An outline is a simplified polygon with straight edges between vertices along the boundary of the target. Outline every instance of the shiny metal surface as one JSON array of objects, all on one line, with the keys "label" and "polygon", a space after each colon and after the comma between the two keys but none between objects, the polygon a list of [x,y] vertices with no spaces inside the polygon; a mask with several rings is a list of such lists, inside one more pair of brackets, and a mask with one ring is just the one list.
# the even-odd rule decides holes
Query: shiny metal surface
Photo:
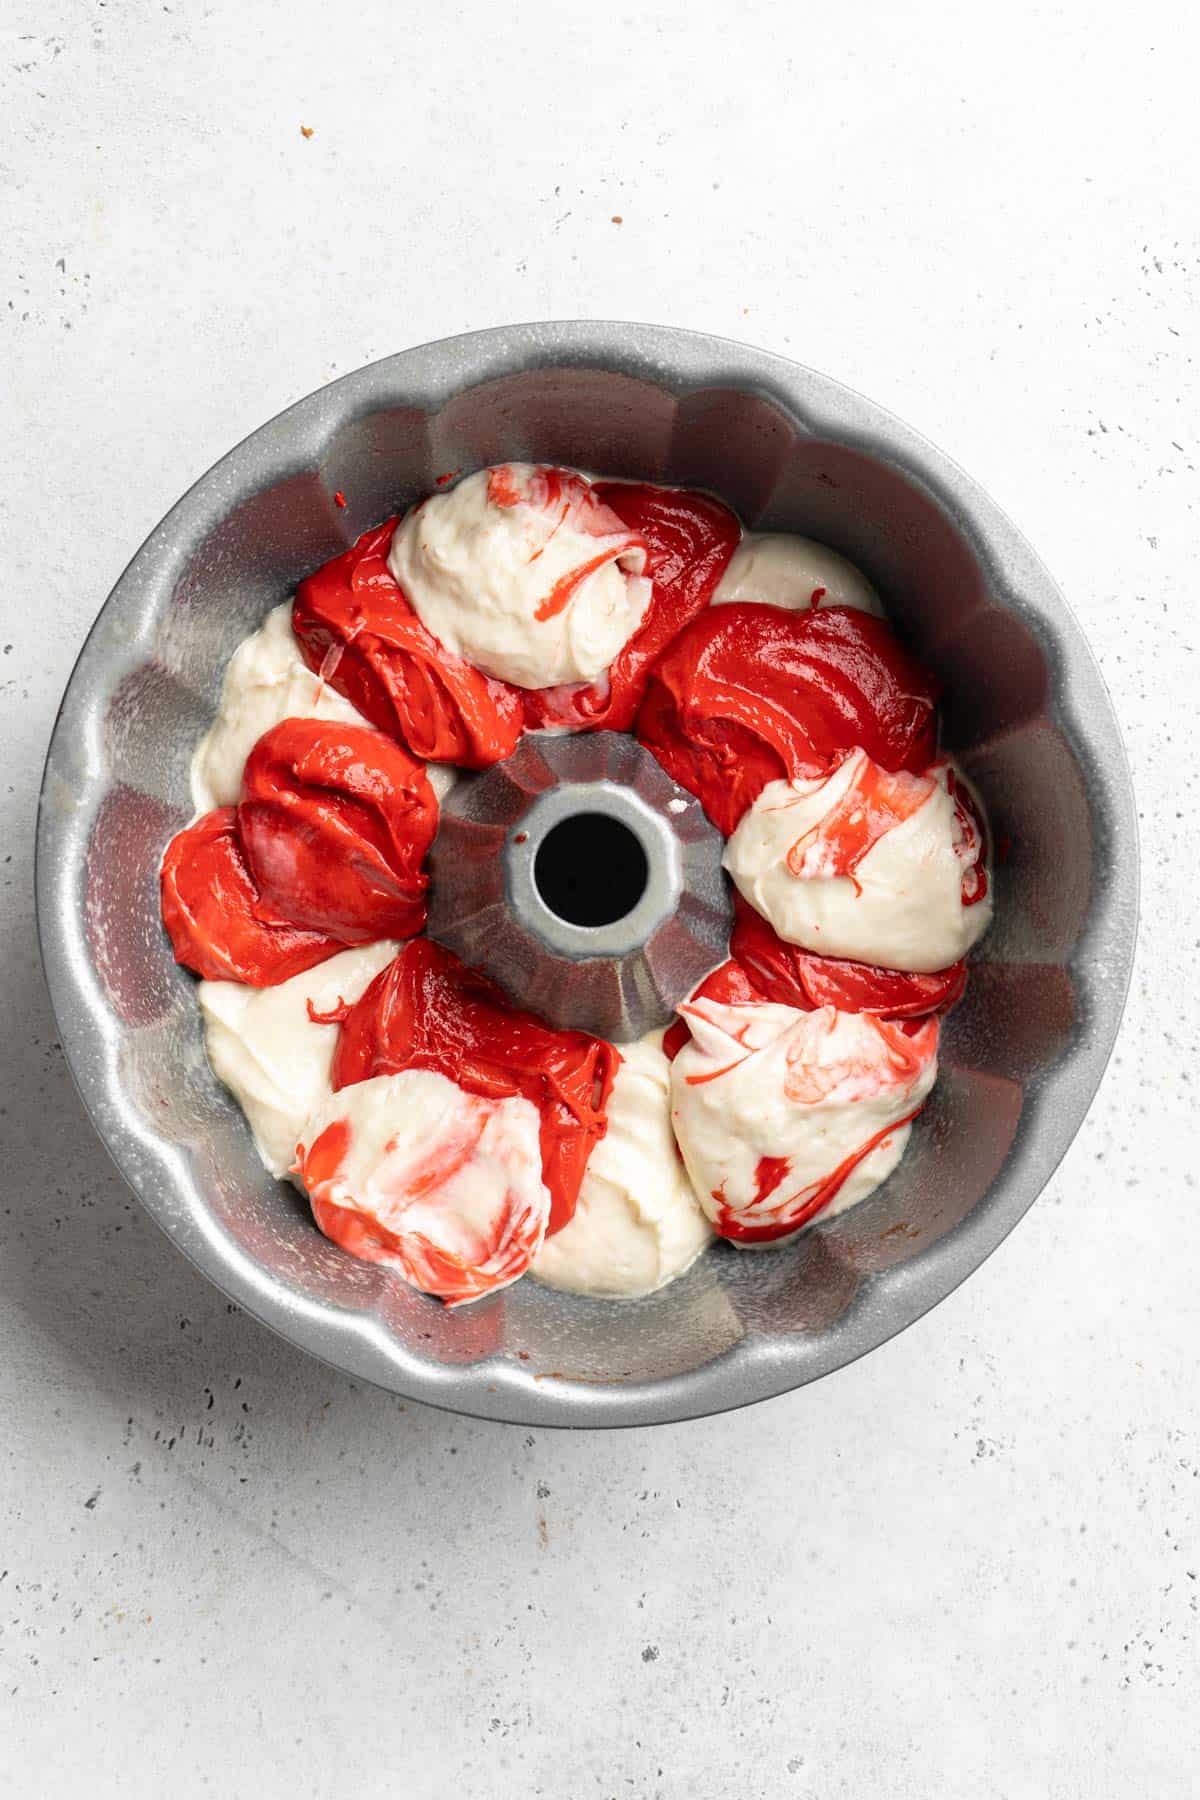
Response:
[{"label": "shiny metal surface", "polygon": [[[429,933],[473,965],[481,966],[517,1000],[559,1026],[588,1030],[622,1044],[672,1021],[675,1006],[726,953],[733,911],[721,865],[724,839],[708,821],[699,802],[675,784],[652,756],[627,734],[604,733],[526,738],[507,762],[480,774],[461,777],[447,797],[429,864],[432,884]],[[641,845],[648,866],[644,892],[635,908],[609,924],[571,924],[546,905],[534,876],[538,853],[553,827],[579,814],[601,814],[625,824]]]},{"label": "shiny metal surface", "polygon": [[[987,1256],[1035,1199],[1079,1126],[1113,1045],[1128,981],[1136,923],[1137,843],[1131,788],[1112,708],[1084,639],[1047,572],[1010,522],[968,477],[900,422],[820,374],[748,347],[670,328],[572,322],[490,330],[404,352],[327,386],[256,432],[196,484],[142,546],[98,618],[68,686],[48,756],[39,816],[38,903],[44,962],[66,1052],[97,1131],[163,1230],[232,1298],[289,1338],[351,1373],[432,1403],[507,1421],[580,1426],[651,1423],[741,1406],[821,1376],[875,1346],[932,1307]],[[945,1037],[941,1079],[902,1167],[877,1195],[784,1251],[750,1258],[719,1246],[662,1295],[623,1306],[577,1300],[526,1283],[454,1315],[322,1240],[295,1194],[263,1173],[239,1113],[207,1068],[191,979],[175,967],[158,921],[156,868],[164,843],[188,815],[188,755],[214,710],[223,664],[238,642],[304,573],[431,486],[436,474],[511,458],[552,460],[716,490],[752,525],[801,531],[831,544],[865,568],[900,629],[944,681],[944,738],[983,792],[1004,857],[997,869],[997,921]]]}]

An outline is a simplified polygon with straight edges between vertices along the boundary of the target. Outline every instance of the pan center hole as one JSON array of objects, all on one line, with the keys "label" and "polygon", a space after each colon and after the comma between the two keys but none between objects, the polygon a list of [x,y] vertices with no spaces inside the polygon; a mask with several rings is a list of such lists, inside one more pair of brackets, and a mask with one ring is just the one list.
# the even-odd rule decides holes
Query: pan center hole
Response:
[{"label": "pan center hole", "polygon": [[580,927],[598,927],[614,923],[633,911],[646,890],[649,872],[646,854],[636,834],[621,821],[603,813],[585,812],[564,819],[547,833],[537,851],[534,863],[534,882],[545,905],[562,920]]}]

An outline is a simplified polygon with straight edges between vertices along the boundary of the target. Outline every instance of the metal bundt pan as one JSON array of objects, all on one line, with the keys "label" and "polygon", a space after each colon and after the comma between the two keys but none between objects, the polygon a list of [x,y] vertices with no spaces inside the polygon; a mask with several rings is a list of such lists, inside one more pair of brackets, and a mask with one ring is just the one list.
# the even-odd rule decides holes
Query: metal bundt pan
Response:
[{"label": "metal bundt pan", "polygon": [[[1082,1121],[1114,1042],[1128,981],[1137,917],[1137,840],[1130,782],[1111,705],[1082,634],[1046,571],[1009,521],[970,479],[907,427],[826,377],[757,350],[679,329],[571,322],[487,330],[398,354],[325,387],[255,433],[198,482],[146,541],[103,608],[70,680],[49,751],[39,816],[38,901],[44,961],[64,1047],[95,1127],[142,1202],[178,1246],[234,1300],[297,1344],[354,1375],[440,1406],[518,1423],[584,1426],[659,1423],[733,1408],[792,1388],[840,1367],[914,1321],[982,1262],[1037,1197]],[[158,920],[156,872],[163,845],[189,815],[188,756],[212,715],[227,656],[300,576],[430,488],[436,475],[508,459],[548,460],[717,491],[752,525],[807,532],[863,566],[902,632],[945,683],[944,738],[985,795],[999,844],[996,921],[945,1037],[941,1078],[900,1170],[873,1199],[775,1254],[748,1257],[721,1245],[661,1295],[627,1304],[581,1300],[526,1283],[454,1314],[321,1239],[296,1193],[262,1172],[240,1114],[207,1068],[192,980],[175,966]]]}]

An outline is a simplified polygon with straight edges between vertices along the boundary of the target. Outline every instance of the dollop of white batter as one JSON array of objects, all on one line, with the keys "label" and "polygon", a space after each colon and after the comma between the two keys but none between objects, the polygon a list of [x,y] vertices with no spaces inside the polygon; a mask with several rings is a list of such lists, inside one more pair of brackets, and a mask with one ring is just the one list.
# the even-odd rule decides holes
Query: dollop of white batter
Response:
[{"label": "dollop of white batter", "polygon": [[679,1157],[670,1122],[670,1065],[661,1048],[663,1033],[657,1032],[621,1048],[621,1062],[607,1106],[607,1132],[591,1151],[573,1219],[543,1243],[529,1273],[551,1288],[597,1297],[634,1298],[651,1294],[682,1274],[708,1245],[713,1235]]},{"label": "dollop of white batter", "polygon": [[[861,749],[853,752],[827,778],[770,782],[744,816],[726,846],[723,862],[741,893],[786,941],[809,951],[910,972],[937,972],[963,957],[985,932],[993,915],[991,893],[970,905],[963,905],[963,880],[975,871],[982,851],[978,833],[966,826],[949,787],[953,771],[937,764],[926,777],[888,777]],[[924,784],[925,794],[911,815],[883,830],[850,874],[837,874],[838,858],[830,842],[839,822],[854,829],[859,798],[877,777],[886,783]],[[920,788],[908,787],[910,799]]]},{"label": "dollop of white batter", "polygon": [[[826,1204],[808,1223],[829,1218],[866,1197],[892,1172],[903,1154],[910,1132],[904,1121],[920,1106],[936,1078],[937,1024],[930,1020],[911,1038],[893,1024],[827,1007],[809,1013],[775,1004],[729,1006],[698,998],[680,1009],[693,1036],[673,1062],[671,1086],[674,1129],[695,1191],[717,1229],[731,1221],[744,1228],[787,1227],[846,1162],[870,1145]],[[787,1164],[784,1169],[764,1165],[764,1159]]]},{"label": "dollop of white batter", "polygon": [[356,1252],[396,1267],[413,1285],[458,1304],[509,1284],[524,1273],[542,1241],[551,1200],[543,1182],[538,1109],[525,1097],[486,1099],[469,1093],[438,1072],[409,1070],[353,1084],[330,1097],[307,1122],[300,1160],[319,1152],[321,1136],[333,1126],[340,1140],[335,1171],[310,1184],[315,1213],[320,1202],[353,1210],[368,1226],[379,1225],[395,1242],[361,1241]]},{"label": "dollop of white batter", "polygon": [[[594,680],[605,671],[642,622],[651,594],[642,542],[594,494],[586,479],[574,473],[527,464],[507,464],[478,472],[413,508],[396,528],[389,556],[389,569],[425,626],[446,649],[486,673],[529,690]],[[555,594],[570,594],[558,607]]]},{"label": "dollop of white batter", "polygon": [[294,1162],[296,1147],[311,1112],[330,1096],[330,1069],[339,1026],[314,1022],[308,1014],[309,1001],[316,1012],[330,1012],[342,1002],[352,1004],[396,953],[398,945],[387,941],[346,950],[274,987],[256,989],[233,982],[201,981],[198,992],[209,1060],[219,1079],[229,1088],[247,1117],[260,1158],[274,1176],[287,1176]]},{"label": "dollop of white batter", "polygon": [[[273,608],[260,628],[241,643],[227,664],[216,719],[195,750],[191,766],[192,799],[198,814],[239,802],[245,761],[260,737],[286,718],[315,718],[365,726],[369,722],[343,697],[305,665],[292,630],[290,601]],[[426,772],[439,803],[457,776],[449,765],[426,764]]]},{"label": "dollop of white batter", "polygon": [[831,548],[807,538],[788,534],[745,532],[713,595],[712,605],[742,601],[770,604],[791,610],[806,610],[811,607],[845,606],[883,617],[883,608],[877,593],[857,567]]}]

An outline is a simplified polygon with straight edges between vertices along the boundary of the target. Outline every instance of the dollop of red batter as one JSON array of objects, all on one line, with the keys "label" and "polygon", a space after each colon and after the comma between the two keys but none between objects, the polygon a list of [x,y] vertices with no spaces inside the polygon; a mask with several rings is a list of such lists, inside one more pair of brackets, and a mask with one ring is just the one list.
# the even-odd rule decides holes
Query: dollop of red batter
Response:
[{"label": "dollop of red batter", "polygon": [[646,484],[600,481],[591,488],[592,495],[615,513],[646,548],[645,574],[652,583],[652,596],[641,626],[610,665],[607,681],[532,691],[524,695],[525,718],[530,730],[554,724],[580,730],[629,731],[640,706],[652,664],[688,622],[708,604],[742,535],[735,515],[719,501],[701,493]]},{"label": "dollop of red batter", "polygon": [[226,807],[206,814],[177,835],[168,846],[161,869],[161,913],[177,961],[208,981],[234,981],[256,988],[276,985],[318,964],[345,948],[338,938],[291,924],[263,899],[246,864],[238,834],[236,808]]},{"label": "dollop of red batter", "polygon": [[[960,1000],[968,978],[965,960],[933,973],[912,973],[810,953],[785,942],[740,894],[734,893],[735,920],[730,943],[730,958],[707,977],[693,996],[729,1005],[775,1003],[810,1012],[829,1005],[841,1011],[866,1014],[901,1023],[946,1013]],[[666,1030],[663,1048],[671,1060],[690,1036],[684,1019],[678,1019]]]},{"label": "dollop of red batter", "polygon": [[710,819],[727,837],[770,780],[808,778],[825,772],[858,745],[885,770],[922,772],[934,758],[936,739],[936,683],[904,650],[886,621],[843,606],[797,612],[763,604],[738,602],[705,611],[692,620],[654,667],[636,725],[637,736],[676,781],[700,798]]},{"label": "dollop of red batter", "polygon": [[372,727],[290,717],[260,737],[246,762],[236,823],[246,863],[264,901],[295,926],[329,934],[349,945],[414,936],[425,925],[428,879],[422,865],[437,828],[438,805],[422,764],[389,737]]},{"label": "dollop of red batter", "polygon": [[393,518],[363,534],[351,548],[299,583],[293,607],[293,630],[308,665],[382,730],[401,740],[417,757],[481,769],[512,753],[524,727],[520,690],[485,675],[446,650],[424,626],[387,568],[387,556],[397,521]]},{"label": "dollop of red batter", "polygon": [[330,1075],[334,1090],[380,1075],[424,1068],[448,1076],[468,1092],[495,1099],[521,1094],[540,1110],[543,1179],[552,1199],[548,1233],[561,1229],[572,1218],[591,1148],[605,1134],[607,1102],[621,1057],[612,1044],[579,1031],[554,1029],[512,1005],[499,987],[434,941],[418,937],[404,947],[344,1015]]},{"label": "dollop of red batter", "polygon": [[829,1004],[845,1012],[865,1013],[896,1020],[946,1013],[962,996],[968,975],[964,960],[932,973],[906,972],[807,952],[782,940],[772,927],[740,894],[734,893],[735,920],[729,952],[765,999],[811,1011]]}]

